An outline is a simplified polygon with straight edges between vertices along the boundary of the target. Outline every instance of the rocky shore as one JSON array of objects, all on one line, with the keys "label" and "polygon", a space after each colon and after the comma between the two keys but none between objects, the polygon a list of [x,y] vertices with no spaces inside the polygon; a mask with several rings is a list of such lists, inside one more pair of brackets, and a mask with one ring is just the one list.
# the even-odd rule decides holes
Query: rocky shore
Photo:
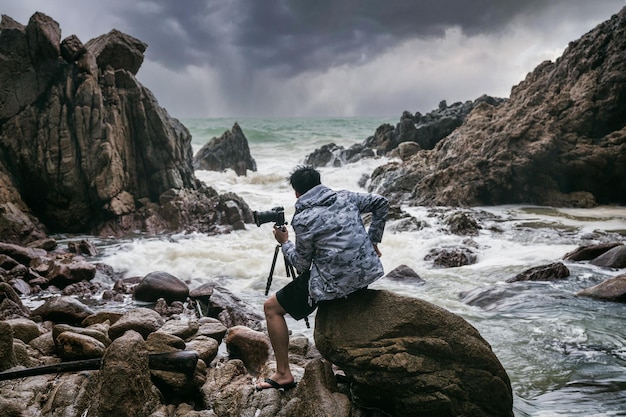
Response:
[{"label": "rocky shore", "polygon": [[[310,417],[455,416],[513,416],[510,379],[486,340],[464,319],[434,304],[385,291],[367,290],[318,310],[313,341],[295,333],[290,340],[291,360],[299,385],[290,391],[256,391],[253,384],[271,373],[274,363],[262,316],[231,292],[210,280],[196,289],[167,272],[155,271],[143,277],[121,278],[109,266],[93,261],[96,249],[87,241],[76,241],[61,250],[49,232],[123,236],[139,231],[150,235],[190,231],[223,234],[252,222],[252,214],[244,200],[233,194],[221,195],[195,178],[193,167],[234,168],[240,176],[255,168],[237,124],[193,159],[188,130],[159,106],[154,96],[135,80],[147,45],[116,30],[83,44],[75,35],[62,40],[59,26],[52,18],[37,12],[26,27],[4,15],[0,24],[0,49],[7,58],[0,69],[0,207],[0,416],[89,416]],[[369,186],[397,203],[391,215],[409,228],[416,221],[398,209],[400,203],[453,206],[523,203],[585,207],[598,203],[624,203],[625,146],[623,61],[625,10],[569,46],[558,62],[542,64],[504,100],[484,97],[468,103],[442,104],[438,110],[426,115],[405,113],[397,127],[384,126],[354,150],[326,149],[309,162],[338,164],[383,153],[401,158],[374,171]],[[568,260],[617,269],[626,268],[626,254],[622,241],[586,247],[563,256]],[[625,301],[626,281],[623,274],[577,294],[605,300]],[[570,273],[561,262],[526,270],[509,281],[566,279]],[[451,233],[471,236],[481,228],[481,219],[460,209],[445,219]],[[470,264],[476,260],[469,247],[428,254],[434,265],[448,267]],[[463,302],[481,307],[490,302],[490,289],[460,294]],[[387,274],[390,280],[420,279],[409,267],[401,266]],[[58,364],[54,372],[22,377],[17,371]],[[232,161],[214,157],[218,148],[239,152]],[[33,310],[23,301],[35,296],[42,302]],[[71,372],[59,372],[63,365],[77,363]]]}]

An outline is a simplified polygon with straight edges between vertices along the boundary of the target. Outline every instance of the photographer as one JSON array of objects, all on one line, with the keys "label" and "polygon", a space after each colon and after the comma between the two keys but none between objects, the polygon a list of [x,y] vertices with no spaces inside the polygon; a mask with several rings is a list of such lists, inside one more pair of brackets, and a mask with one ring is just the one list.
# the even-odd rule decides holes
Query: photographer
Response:
[{"label": "photographer", "polygon": [[[319,172],[312,167],[300,166],[293,171],[289,179],[297,198],[292,224],[296,236],[295,243],[290,240],[286,227],[274,227],[274,235],[285,257],[298,272],[298,277],[269,298],[263,305],[270,339],[276,359],[276,372],[269,378],[257,385],[257,390],[273,388],[286,390],[297,386],[289,367],[288,354],[289,333],[284,315],[289,314],[296,320],[303,319],[315,310],[317,303],[345,297],[358,290],[366,287],[384,274],[377,245],[381,241],[388,211],[388,201],[380,195],[347,191],[335,191],[321,184]],[[364,226],[361,217],[362,213],[372,213],[372,219],[368,231]]]}]

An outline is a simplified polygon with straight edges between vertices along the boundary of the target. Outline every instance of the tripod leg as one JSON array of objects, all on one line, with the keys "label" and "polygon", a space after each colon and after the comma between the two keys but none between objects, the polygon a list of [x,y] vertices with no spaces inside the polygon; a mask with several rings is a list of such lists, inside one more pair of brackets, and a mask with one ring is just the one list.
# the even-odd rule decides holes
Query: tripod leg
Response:
[{"label": "tripod leg", "polygon": [[278,253],[280,249],[280,245],[277,245],[275,249],[275,250],[271,267],[267,281],[266,285],[265,294],[267,296],[269,292],[272,281],[274,271],[277,259]]}]

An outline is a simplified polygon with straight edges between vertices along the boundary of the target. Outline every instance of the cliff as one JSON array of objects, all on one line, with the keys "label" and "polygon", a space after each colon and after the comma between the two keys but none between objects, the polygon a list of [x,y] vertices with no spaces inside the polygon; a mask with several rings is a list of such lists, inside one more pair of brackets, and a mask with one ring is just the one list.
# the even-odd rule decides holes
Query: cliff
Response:
[{"label": "cliff", "polygon": [[555,62],[543,62],[519,84],[513,87],[509,100],[497,106],[484,102],[474,108],[461,125],[430,150],[421,150],[406,160],[387,164],[377,169],[372,175],[370,191],[376,191],[402,203],[421,205],[470,206],[512,204],[533,204],[555,206],[589,207],[599,204],[626,204],[626,107],[626,8],[571,44]]},{"label": "cliff", "polygon": [[163,109],[150,91],[134,78],[142,63],[147,44],[116,30],[83,44],[74,34],[61,41],[61,31],[57,22],[42,13],[34,13],[26,27],[4,15],[0,24],[0,185],[0,229],[5,240],[20,243],[37,239],[49,232],[81,233],[119,235],[138,230],[153,233],[193,230],[215,232],[237,227],[252,221],[251,212],[245,203],[235,195],[221,196],[195,179],[192,162],[191,136],[186,128]]}]

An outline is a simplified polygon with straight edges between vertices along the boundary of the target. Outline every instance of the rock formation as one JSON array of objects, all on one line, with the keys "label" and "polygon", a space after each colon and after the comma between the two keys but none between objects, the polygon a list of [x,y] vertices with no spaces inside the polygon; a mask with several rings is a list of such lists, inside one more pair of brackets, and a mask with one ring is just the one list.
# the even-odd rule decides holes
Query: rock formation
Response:
[{"label": "rock formation", "polygon": [[405,162],[393,162],[377,169],[372,175],[370,191],[376,191],[405,204],[463,206],[512,204],[533,204],[555,206],[589,207],[598,204],[626,204],[626,114],[626,81],[623,76],[626,71],[626,8],[616,15],[568,46],[561,57],[554,62],[545,61],[512,90],[510,100],[496,107],[486,102],[477,105],[463,123],[430,151],[422,150]]},{"label": "rock formation", "polygon": [[399,296],[386,291],[363,290],[343,300],[320,305],[316,316],[315,343],[321,355],[343,370],[352,383],[352,390],[355,402],[362,406],[378,408],[393,416],[456,416],[460,415],[483,416],[512,416],[512,390],[508,376],[487,342],[480,336],[479,332],[462,318],[439,307],[418,299]]},{"label": "rock formation", "polygon": [[[185,127],[160,107],[151,92],[139,83],[135,76],[142,62],[146,44],[116,30],[83,44],[74,34],[61,42],[61,31],[57,22],[42,13],[34,13],[26,27],[4,15],[0,24],[0,86],[0,209],[2,236],[7,241],[22,243],[41,238],[47,231],[118,235],[137,229],[151,233],[190,230],[218,232],[237,223],[252,222],[251,213],[243,201],[235,196],[220,196],[195,178],[192,163],[191,135]],[[235,217],[229,205],[237,208]]]},{"label": "rock formation", "polygon": [[235,123],[230,131],[226,131],[220,138],[213,138],[198,151],[193,159],[193,165],[195,169],[221,171],[231,168],[240,176],[246,176],[247,170],[256,171],[256,163],[250,153],[247,139],[244,134],[239,125]]},{"label": "rock formation", "polygon": [[305,158],[305,163],[316,167],[329,166],[340,166],[346,163],[352,163],[364,158],[370,158],[379,155],[397,156],[404,160],[415,153],[420,149],[433,149],[436,144],[461,125],[473,108],[482,103],[498,106],[507,100],[484,95],[473,101],[459,102],[448,105],[445,100],[441,101],[438,108],[424,115],[418,112],[414,114],[406,111],[402,114],[400,121],[395,127],[390,124],[384,124],[378,127],[375,133],[360,144],[353,145],[347,149],[332,143],[317,149]]}]

